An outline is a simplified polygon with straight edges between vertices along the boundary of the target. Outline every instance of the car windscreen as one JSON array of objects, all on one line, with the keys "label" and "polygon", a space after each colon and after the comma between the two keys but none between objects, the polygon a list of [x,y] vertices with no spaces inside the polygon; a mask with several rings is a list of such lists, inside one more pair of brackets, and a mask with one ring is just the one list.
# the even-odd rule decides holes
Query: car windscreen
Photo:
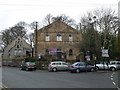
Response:
[{"label": "car windscreen", "polygon": [[35,63],[33,62],[27,62],[27,65],[35,65]]}]

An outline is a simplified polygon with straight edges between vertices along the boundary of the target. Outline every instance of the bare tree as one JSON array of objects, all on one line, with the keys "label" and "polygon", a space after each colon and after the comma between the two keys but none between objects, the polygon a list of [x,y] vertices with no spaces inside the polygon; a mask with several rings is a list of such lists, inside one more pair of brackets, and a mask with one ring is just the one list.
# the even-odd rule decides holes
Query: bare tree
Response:
[{"label": "bare tree", "polygon": [[22,21],[18,22],[15,26],[20,26],[24,27],[28,25],[26,22]]},{"label": "bare tree", "polygon": [[24,37],[25,38],[26,33],[26,29],[22,26],[15,26],[13,27],[12,27],[3,31],[2,33],[3,37],[2,38],[4,45],[5,46],[6,46],[14,40],[19,36],[23,38]]},{"label": "bare tree", "polygon": [[75,20],[74,20],[68,16],[64,15],[66,14],[61,14],[60,16],[54,17],[52,18],[53,22],[56,21],[60,21],[66,23],[67,25],[74,26],[75,24]]},{"label": "bare tree", "polygon": [[48,26],[50,24],[54,21],[52,21],[53,16],[50,14],[46,15],[46,16],[44,20],[45,20],[45,24],[46,22]]}]

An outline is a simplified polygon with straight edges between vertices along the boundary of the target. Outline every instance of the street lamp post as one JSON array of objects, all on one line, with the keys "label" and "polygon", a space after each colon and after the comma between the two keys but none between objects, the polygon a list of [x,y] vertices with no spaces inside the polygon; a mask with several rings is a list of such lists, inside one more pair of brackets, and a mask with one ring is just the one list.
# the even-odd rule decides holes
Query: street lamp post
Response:
[{"label": "street lamp post", "polygon": [[[97,19],[96,21],[96,16],[92,17],[94,18],[89,18],[89,19],[90,28],[91,26],[94,31],[96,27],[95,23],[96,25]],[[96,56],[94,57],[93,58],[94,54],[92,52],[92,60],[94,58],[95,72],[96,70]],[[96,32],[95,35],[96,37]],[[95,25],[95,26],[94,27],[94,25]]]},{"label": "street lamp post", "polygon": [[38,54],[37,49],[37,45],[38,39],[37,30],[37,26],[38,22],[36,22],[36,26],[35,33],[35,57],[37,57],[37,52]]}]

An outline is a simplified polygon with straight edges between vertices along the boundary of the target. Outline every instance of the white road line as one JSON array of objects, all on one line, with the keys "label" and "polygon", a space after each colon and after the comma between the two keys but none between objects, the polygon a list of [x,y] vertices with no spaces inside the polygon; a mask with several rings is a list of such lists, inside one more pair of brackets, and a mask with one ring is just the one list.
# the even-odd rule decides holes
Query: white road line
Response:
[{"label": "white road line", "polygon": [[113,78],[110,79],[113,80]]},{"label": "white road line", "polygon": [[116,88],[119,90],[120,90],[120,88],[118,87]]},{"label": "white road line", "polygon": [[116,83],[114,82],[113,83],[116,87]]},{"label": "white road line", "polygon": [[2,83],[3,88],[9,88],[3,84]]},{"label": "white road line", "polygon": [[1,83],[0,82],[0,87],[3,88],[9,88],[7,86]]},{"label": "white road line", "polygon": [[[111,80],[113,81],[113,76],[115,73],[114,71],[111,76]],[[111,82],[116,86],[117,86],[115,82]],[[120,88],[118,87],[116,88],[119,90],[120,90]]]}]

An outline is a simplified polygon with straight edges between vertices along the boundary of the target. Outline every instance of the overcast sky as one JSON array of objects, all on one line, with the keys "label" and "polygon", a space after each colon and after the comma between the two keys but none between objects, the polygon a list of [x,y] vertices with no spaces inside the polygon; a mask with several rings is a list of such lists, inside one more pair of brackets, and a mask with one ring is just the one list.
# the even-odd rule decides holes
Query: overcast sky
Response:
[{"label": "overcast sky", "polygon": [[118,3],[120,0],[0,0],[0,31],[8,28],[13,26],[20,21],[25,21],[26,23],[30,23],[34,21],[40,21],[40,22],[44,19],[46,15],[50,13],[54,16],[56,16],[62,14],[67,14],[65,15],[69,16],[77,21],[79,20],[81,16],[83,16],[86,12],[91,11],[95,9],[104,8],[111,8],[117,11],[118,7]]}]

